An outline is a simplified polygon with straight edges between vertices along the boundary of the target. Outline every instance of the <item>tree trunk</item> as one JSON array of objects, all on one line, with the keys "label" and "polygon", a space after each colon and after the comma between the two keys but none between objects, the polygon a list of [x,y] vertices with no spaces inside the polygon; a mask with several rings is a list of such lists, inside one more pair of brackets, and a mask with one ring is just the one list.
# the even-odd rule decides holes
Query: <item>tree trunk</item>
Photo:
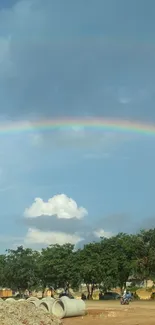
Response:
[{"label": "tree trunk", "polygon": [[126,290],[126,282],[124,282],[123,289],[124,290]]},{"label": "tree trunk", "polygon": [[93,294],[94,288],[94,284],[90,284],[92,285],[88,284],[86,285],[87,287],[88,294],[87,299],[89,300],[93,300]]},{"label": "tree trunk", "polygon": [[69,283],[67,282],[65,286],[65,292],[68,296],[69,294]]},{"label": "tree trunk", "polygon": [[46,287],[46,285],[43,285],[42,290],[42,298],[44,298],[45,291]]},{"label": "tree trunk", "polygon": [[91,298],[93,301],[93,296],[94,288],[94,284],[92,284],[91,287]]}]

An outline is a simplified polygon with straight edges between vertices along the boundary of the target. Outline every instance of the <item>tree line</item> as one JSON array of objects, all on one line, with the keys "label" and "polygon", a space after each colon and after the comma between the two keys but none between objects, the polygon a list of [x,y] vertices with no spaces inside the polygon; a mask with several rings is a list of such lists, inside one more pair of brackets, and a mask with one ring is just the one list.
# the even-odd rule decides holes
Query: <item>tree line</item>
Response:
[{"label": "tree line", "polygon": [[47,286],[52,286],[55,288],[64,288],[67,286],[77,289],[81,283],[86,283],[88,291],[88,298],[92,297],[93,291],[96,284],[101,285],[104,291],[119,286],[122,290],[130,277],[144,281],[150,279],[154,280],[155,276],[155,228],[148,230],[142,230],[136,234],[132,234],[120,233],[110,238],[101,238],[99,242],[93,242],[86,245],[81,249],[75,250],[75,246],[69,243],[62,245],[51,245],[43,249],[39,252],[28,248],[18,247],[14,250],[7,250],[5,254],[0,255],[0,285],[3,287],[8,287],[14,290],[36,289],[42,288],[42,290]]}]

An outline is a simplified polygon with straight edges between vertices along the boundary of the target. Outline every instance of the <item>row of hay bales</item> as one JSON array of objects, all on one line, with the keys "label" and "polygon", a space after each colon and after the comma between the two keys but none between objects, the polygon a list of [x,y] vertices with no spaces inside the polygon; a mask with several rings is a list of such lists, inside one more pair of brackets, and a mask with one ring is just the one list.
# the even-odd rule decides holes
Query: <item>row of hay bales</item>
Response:
[{"label": "row of hay bales", "polygon": [[80,299],[71,299],[65,296],[62,297],[57,299],[50,297],[46,297],[42,299],[41,300],[36,297],[31,297],[26,300],[24,299],[15,300],[14,298],[7,298],[5,301],[8,303],[20,303],[24,302],[29,303],[35,305],[36,308],[41,308],[44,312],[49,313],[61,319],[64,318],[78,316],[82,316],[86,315],[86,306],[84,301]]}]

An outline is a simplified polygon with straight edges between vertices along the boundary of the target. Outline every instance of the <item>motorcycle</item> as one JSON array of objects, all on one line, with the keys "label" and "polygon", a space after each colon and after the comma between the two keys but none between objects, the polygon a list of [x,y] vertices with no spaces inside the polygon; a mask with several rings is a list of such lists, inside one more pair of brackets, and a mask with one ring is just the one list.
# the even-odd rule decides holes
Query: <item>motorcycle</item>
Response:
[{"label": "motorcycle", "polygon": [[121,305],[129,305],[129,299],[124,297],[121,297],[120,301]]}]

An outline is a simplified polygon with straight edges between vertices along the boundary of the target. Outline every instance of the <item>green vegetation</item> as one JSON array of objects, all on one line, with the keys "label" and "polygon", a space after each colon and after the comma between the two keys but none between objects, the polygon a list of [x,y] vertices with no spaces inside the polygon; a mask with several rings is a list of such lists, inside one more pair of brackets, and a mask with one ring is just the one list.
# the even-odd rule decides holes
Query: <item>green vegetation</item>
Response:
[{"label": "green vegetation", "polygon": [[132,235],[121,233],[108,239],[102,237],[99,243],[94,242],[86,245],[81,249],[75,250],[73,245],[69,244],[61,245],[51,245],[40,252],[34,251],[28,248],[19,247],[15,250],[8,250],[5,255],[0,255],[0,285],[4,287],[9,287],[23,291],[24,289],[41,288],[43,289],[48,286],[68,288],[70,286],[77,288],[82,283],[86,283],[88,292],[88,298],[92,298],[93,291],[96,285],[101,286],[104,291],[109,290],[113,287],[119,286],[122,289],[126,284],[129,277],[142,281],[150,279],[154,280],[155,276],[155,229],[151,229],[146,231],[141,231],[137,235]]}]

